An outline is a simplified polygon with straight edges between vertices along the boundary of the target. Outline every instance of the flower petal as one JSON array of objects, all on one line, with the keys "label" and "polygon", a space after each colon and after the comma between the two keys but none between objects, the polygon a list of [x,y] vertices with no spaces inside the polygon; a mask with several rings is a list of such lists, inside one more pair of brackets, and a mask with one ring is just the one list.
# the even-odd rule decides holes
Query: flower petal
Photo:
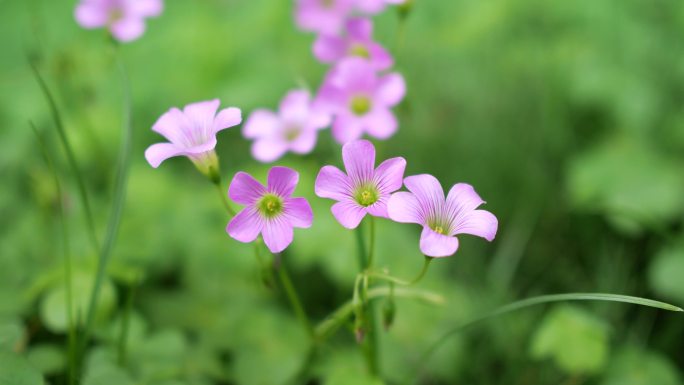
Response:
[{"label": "flower petal", "polygon": [[345,56],[347,46],[345,41],[337,36],[329,35],[322,35],[324,34],[318,36],[313,45],[312,50],[315,58],[323,63],[333,63],[339,60]]},{"label": "flower petal", "polygon": [[213,100],[198,102],[189,104],[184,107],[183,113],[187,118],[190,123],[190,127],[196,139],[196,142],[215,136],[214,123],[216,112],[220,104],[219,99],[213,99]]},{"label": "flower petal", "polygon": [[349,198],[351,193],[352,187],[348,176],[336,167],[328,165],[323,167],[318,174],[315,183],[315,194],[320,197],[324,198],[328,198],[340,201]]},{"label": "flower petal", "polygon": [[229,186],[228,195],[232,200],[238,203],[247,205],[252,204],[260,198],[266,193],[266,189],[250,175],[244,172],[237,172],[233,178]]},{"label": "flower petal", "polygon": [[443,190],[439,182],[434,176],[427,174],[422,174],[411,176],[404,178],[404,184],[414,195],[418,202],[423,219],[427,221],[430,218],[442,214],[444,207],[445,200]]},{"label": "flower petal", "polygon": [[351,115],[338,115],[335,119],[332,128],[332,135],[338,143],[344,144],[360,138],[363,134],[362,120]]},{"label": "flower petal", "polygon": [[398,73],[391,73],[381,78],[379,81],[375,95],[375,101],[385,106],[393,106],[399,103],[404,98],[406,91],[406,85],[403,76]]},{"label": "flower petal", "polygon": [[148,162],[153,168],[157,168],[163,161],[171,157],[182,155],[184,155],[183,149],[179,149],[174,145],[170,143],[158,143],[150,146],[145,152],[145,157]]},{"label": "flower petal", "polygon": [[281,252],[291,244],[293,240],[293,227],[284,217],[277,217],[266,221],[263,228],[262,233],[265,244],[272,253],[277,253]]},{"label": "flower petal", "polygon": [[290,197],[294,191],[299,181],[299,173],[289,167],[275,166],[270,169],[268,175],[268,191],[276,194],[284,198]]},{"label": "flower petal", "polygon": [[373,66],[379,71],[385,70],[389,68],[394,64],[394,60],[390,53],[383,47],[381,45],[374,42],[369,42],[367,46]]},{"label": "flower petal", "polygon": [[388,194],[392,193],[401,188],[403,181],[403,177],[406,166],[406,160],[401,157],[396,157],[385,160],[374,170],[374,178],[381,193]]},{"label": "flower petal", "polygon": [[332,213],[339,223],[344,227],[349,229],[353,229],[357,227],[366,214],[366,210],[351,200],[345,200],[334,204],[331,208]]},{"label": "flower petal", "polygon": [[367,134],[376,138],[384,140],[392,136],[397,130],[398,123],[396,118],[389,109],[380,108],[367,115],[364,119],[364,124]]},{"label": "flower petal", "polygon": [[293,141],[289,143],[289,146],[292,151],[298,154],[306,154],[311,152],[314,148],[316,143],[317,137],[317,130],[313,130],[309,129],[301,132],[297,138]]},{"label": "flower petal", "polygon": [[179,109],[174,107],[170,109],[159,117],[152,127],[152,130],[162,135],[170,141],[180,147],[186,147],[191,145],[189,137],[185,134],[185,130],[189,124],[186,117]]},{"label": "flower petal", "polygon": [[311,206],[305,198],[299,197],[294,198],[285,199],[284,209],[284,213],[287,217],[287,218],[294,227],[301,228],[308,228],[311,226],[313,219],[313,212]]},{"label": "flower petal", "polygon": [[473,187],[474,186],[464,183],[458,183],[453,185],[448,194],[446,199],[448,211],[455,217],[460,213],[464,214],[475,209],[485,202],[476,192]]},{"label": "flower petal", "polygon": [[458,250],[459,243],[457,238],[437,233],[428,227],[425,226],[421,234],[420,243],[420,249],[423,254],[430,257],[445,257],[453,255]]},{"label": "flower petal", "polygon": [[250,206],[244,209],[231,219],[226,228],[226,232],[233,238],[241,242],[248,243],[254,241],[262,230],[264,224],[264,220],[259,214],[257,208]]},{"label": "flower petal", "polygon": [[122,42],[130,42],[140,37],[145,32],[145,24],[143,18],[135,16],[127,16],[113,23],[110,28],[113,37]]},{"label": "flower petal", "polygon": [[230,107],[221,110],[216,116],[213,123],[213,132],[215,133],[221,130],[240,124],[242,120],[241,111],[239,108],[234,107]]},{"label": "flower petal", "polygon": [[405,223],[415,223],[424,225],[426,221],[422,209],[418,200],[413,193],[407,192],[396,192],[390,196],[387,206],[389,218],[396,222]]},{"label": "flower petal", "polygon": [[83,1],[75,8],[75,18],[78,24],[83,27],[89,29],[102,27],[106,25],[109,19],[109,9],[96,1]]},{"label": "flower petal", "polygon": [[342,153],[343,160],[347,174],[355,187],[365,182],[373,181],[375,158],[375,149],[372,143],[366,140],[357,140],[348,143],[343,146]]},{"label": "flower petal", "polygon": [[491,242],[495,238],[498,227],[498,220],[491,212],[484,210],[475,210],[464,215],[456,225],[453,234],[469,234],[481,237]]},{"label": "flower petal", "polygon": [[127,3],[127,11],[134,15],[141,17],[151,17],[160,15],[163,10],[163,2],[160,0],[128,0]]},{"label": "flower petal", "polygon": [[301,124],[308,118],[310,107],[310,95],[308,91],[303,89],[290,90],[281,101],[279,107],[279,114],[281,120],[290,124]]},{"label": "flower petal", "polygon": [[372,36],[373,25],[370,19],[364,18],[352,18],[347,21],[346,26],[348,35],[352,38],[356,40],[370,40]]},{"label": "flower petal", "polygon": [[376,217],[389,218],[388,214],[387,203],[389,197],[385,196],[380,198],[377,202],[365,208],[369,215],[376,216]]},{"label": "flower petal", "polygon": [[271,137],[275,135],[280,126],[280,121],[277,115],[271,111],[263,109],[259,109],[252,112],[247,121],[243,127],[243,135],[249,139],[253,139],[263,137]]},{"label": "flower petal", "polygon": [[270,163],[282,157],[287,152],[287,144],[285,141],[275,138],[261,138],[263,139],[258,139],[253,142],[251,149],[252,156],[257,160],[263,163]]}]

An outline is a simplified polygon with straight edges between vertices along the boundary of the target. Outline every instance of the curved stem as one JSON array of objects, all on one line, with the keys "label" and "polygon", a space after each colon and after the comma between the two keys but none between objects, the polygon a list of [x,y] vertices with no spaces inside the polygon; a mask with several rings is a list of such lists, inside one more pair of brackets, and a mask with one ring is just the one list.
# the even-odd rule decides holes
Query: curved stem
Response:
[{"label": "curved stem", "polygon": [[222,187],[222,184],[220,178],[213,183],[216,188],[221,199],[223,205],[225,209],[228,213],[231,218],[235,216],[236,214],[234,210],[231,207],[228,201],[227,196]]},{"label": "curved stem", "polygon": [[282,262],[281,258],[282,254],[279,253],[275,255],[274,264],[287,297],[296,316],[307,332],[312,339],[315,339],[315,335],[314,330],[310,323],[301,301],[292,283],[292,281],[287,270]]},{"label": "curved stem", "polygon": [[418,275],[413,279],[409,281],[398,278],[387,274],[376,272],[369,271],[365,273],[368,277],[376,278],[397,284],[405,286],[410,286],[415,284],[419,282],[424,277],[428,270],[430,263],[434,258],[425,256],[424,263],[422,268]]}]

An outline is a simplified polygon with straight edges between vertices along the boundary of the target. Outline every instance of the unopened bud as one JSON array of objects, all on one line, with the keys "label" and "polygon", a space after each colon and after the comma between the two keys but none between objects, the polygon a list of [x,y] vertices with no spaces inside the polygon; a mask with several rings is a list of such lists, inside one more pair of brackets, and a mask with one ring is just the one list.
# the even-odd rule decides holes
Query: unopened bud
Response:
[{"label": "unopened bud", "polygon": [[401,4],[399,5],[397,9],[398,9],[399,16],[402,20],[403,19],[407,18],[411,11],[412,11],[414,0],[406,0]]},{"label": "unopened bud", "polygon": [[383,323],[385,330],[389,330],[393,324],[395,317],[396,311],[396,307],[393,299],[388,299],[384,304],[382,309],[383,317]]}]

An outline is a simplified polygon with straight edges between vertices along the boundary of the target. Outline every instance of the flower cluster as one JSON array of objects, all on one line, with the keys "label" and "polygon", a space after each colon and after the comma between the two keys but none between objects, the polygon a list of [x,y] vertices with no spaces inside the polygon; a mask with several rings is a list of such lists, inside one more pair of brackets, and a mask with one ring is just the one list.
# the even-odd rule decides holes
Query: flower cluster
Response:
[{"label": "flower cluster", "polygon": [[145,19],[151,17],[155,17],[160,15],[163,9],[163,5],[162,0],[81,0],[75,10],[75,17],[78,24],[85,28],[90,29],[106,27],[110,32],[113,38],[121,42],[130,42],[140,37],[145,32]]}]

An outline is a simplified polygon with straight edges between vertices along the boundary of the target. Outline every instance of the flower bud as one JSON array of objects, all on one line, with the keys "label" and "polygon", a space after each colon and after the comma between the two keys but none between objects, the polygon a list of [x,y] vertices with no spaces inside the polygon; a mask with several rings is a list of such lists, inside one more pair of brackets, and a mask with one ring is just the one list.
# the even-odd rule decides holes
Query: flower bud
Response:
[{"label": "flower bud", "polygon": [[389,330],[393,323],[395,318],[396,311],[396,307],[393,299],[391,298],[384,303],[382,310],[383,318],[383,325],[385,330]]},{"label": "flower bud", "polygon": [[411,11],[412,11],[414,0],[405,0],[404,3],[400,4],[397,9],[399,14],[399,16],[402,20],[407,18]]}]

